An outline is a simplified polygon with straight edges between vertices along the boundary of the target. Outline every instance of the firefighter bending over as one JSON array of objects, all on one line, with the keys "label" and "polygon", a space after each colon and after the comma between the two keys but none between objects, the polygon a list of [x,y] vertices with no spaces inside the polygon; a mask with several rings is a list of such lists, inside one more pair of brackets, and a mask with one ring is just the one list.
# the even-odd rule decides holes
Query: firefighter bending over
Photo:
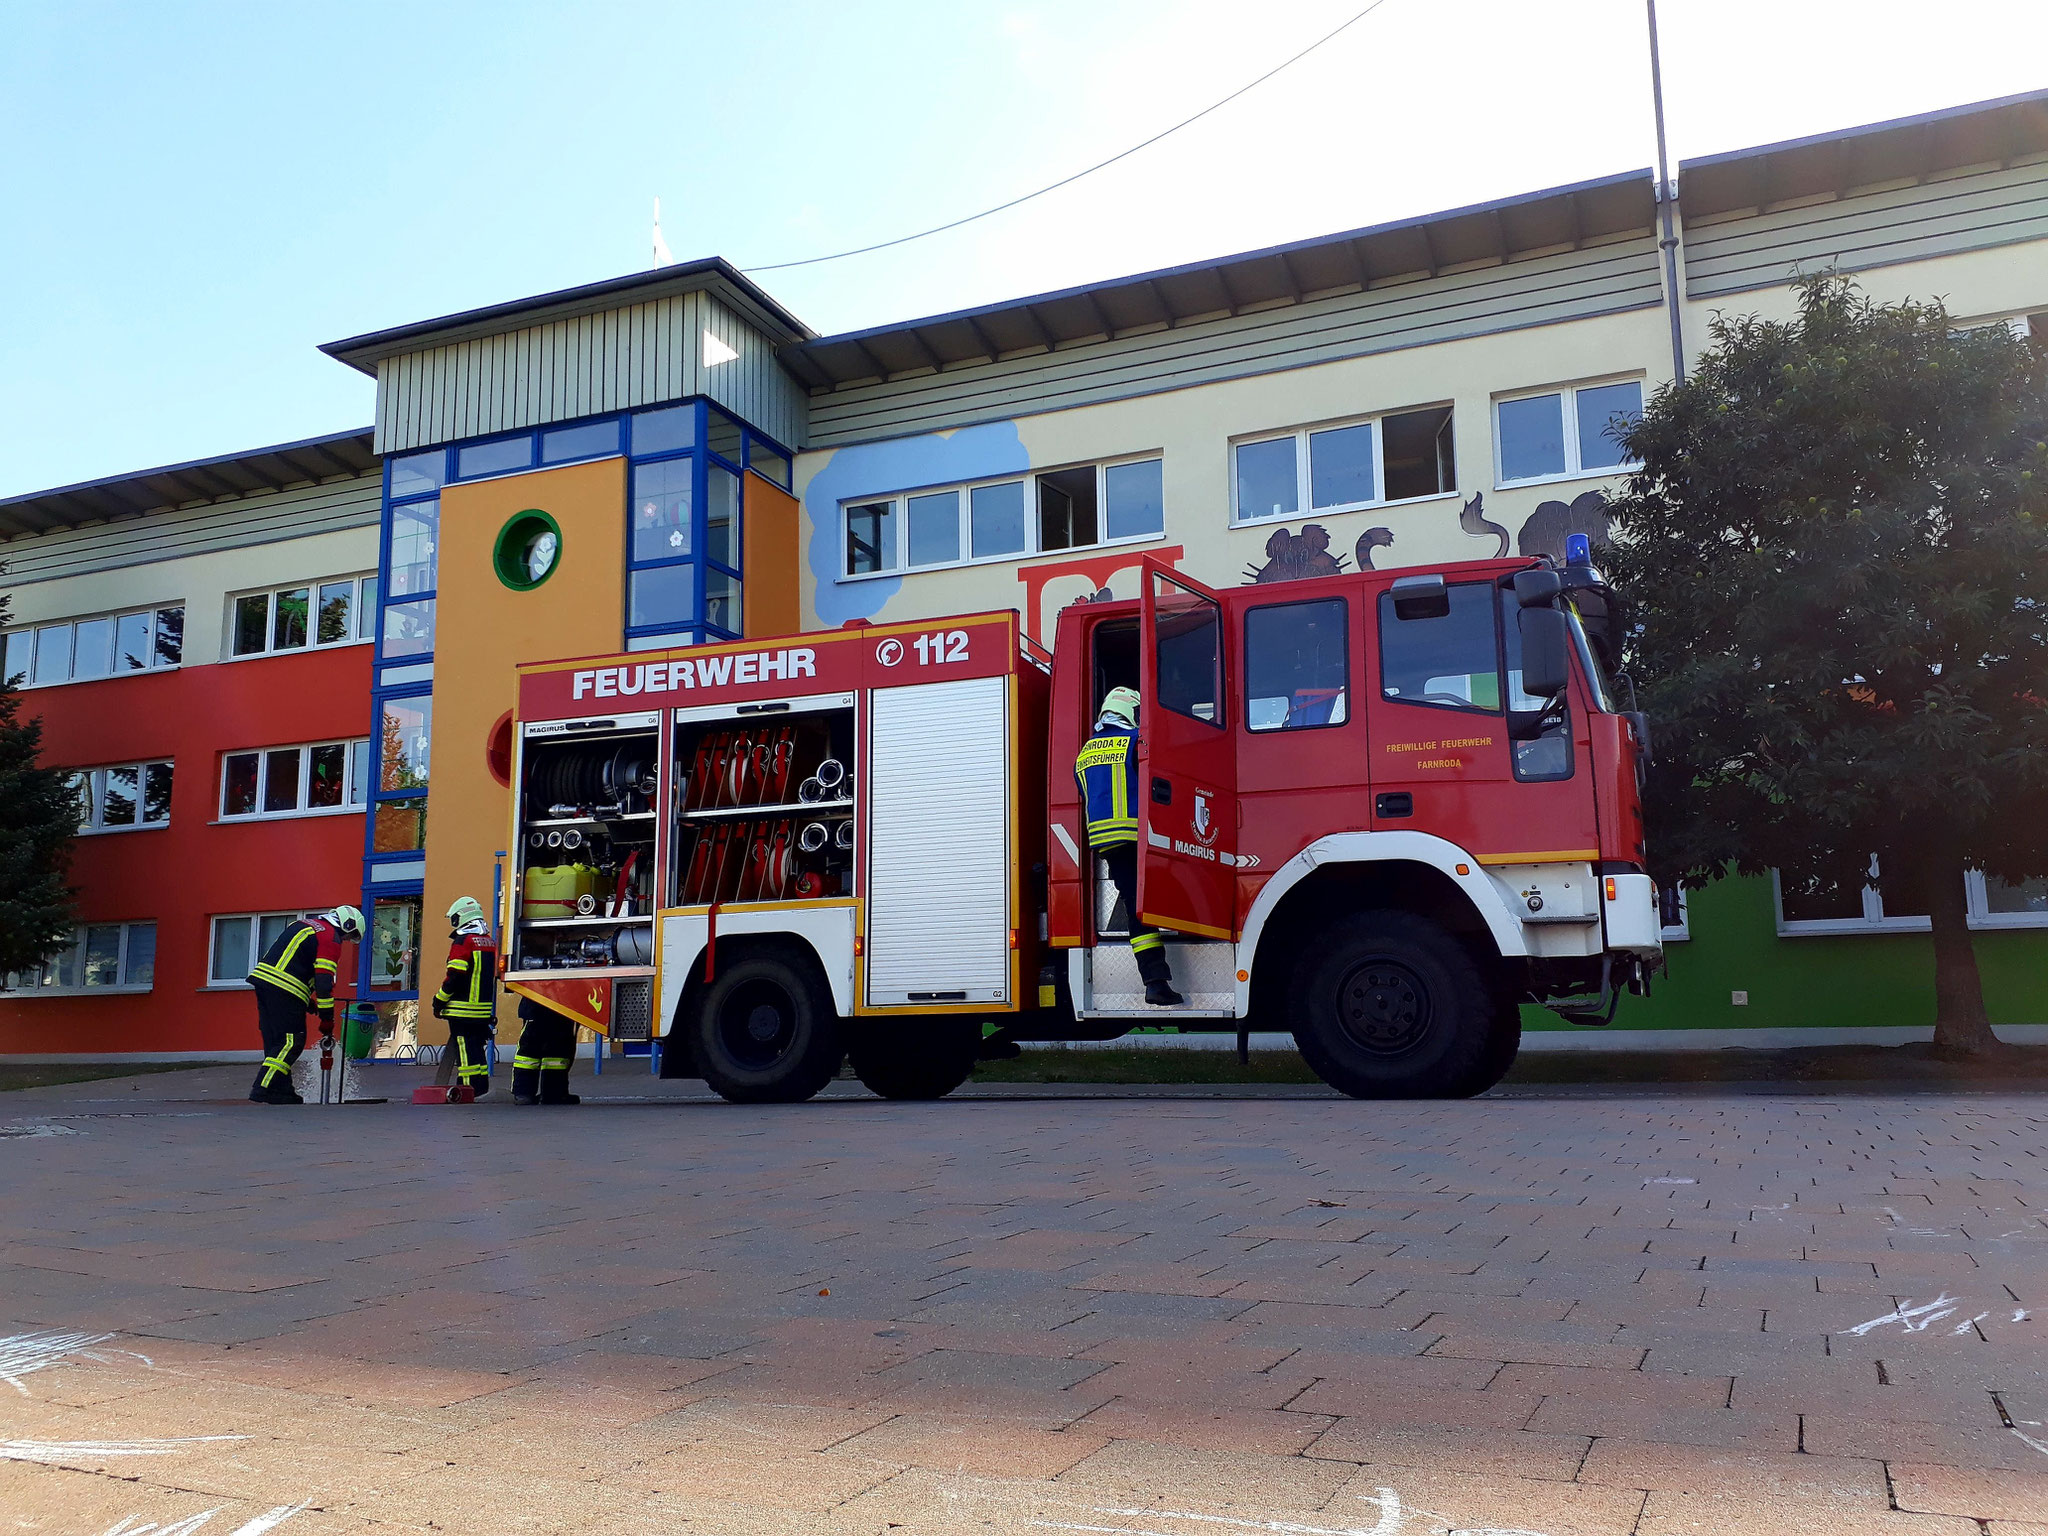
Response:
[{"label": "firefighter bending over", "polygon": [[450,951],[445,979],[431,1002],[433,1015],[448,1022],[450,1033],[449,1049],[456,1053],[456,1085],[471,1088],[479,1099],[490,1091],[488,1045],[493,1033],[496,1003],[497,953],[484,910],[473,897],[461,896],[452,903],[447,914],[452,927]]},{"label": "firefighter bending over", "polygon": [[1140,694],[1129,687],[1114,687],[1103,698],[1093,732],[1078,755],[1075,770],[1083,799],[1089,847],[1104,861],[1129,917],[1130,944],[1144,988],[1145,1003],[1165,1007],[1180,1005],[1187,1000],[1173,988],[1162,935],[1139,921],[1137,891],[1137,771],[1136,731]]},{"label": "firefighter bending over", "polygon": [[265,950],[247,979],[255,993],[264,1057],[249,1096],[254,1103],[297,1104],[305,1102],[291,1085],[291,1069],[306,1044],[305,1015],[316,1014],[322,1035],[332,1034],[334,1011],[333,993],[341,942],[361,942],[364,918],[355,906],[341,905],[326,913],[293,921]]},{"label": "firefighter bending over", "polygon": [[523,1027],[514,1061],[513,1102],[519,1104],[579,1104],[581,1097],[568,1091],[569,1070],[575,1047],[577,1026],[569,1018],[529,997],[522,997],[517,1013]]}]

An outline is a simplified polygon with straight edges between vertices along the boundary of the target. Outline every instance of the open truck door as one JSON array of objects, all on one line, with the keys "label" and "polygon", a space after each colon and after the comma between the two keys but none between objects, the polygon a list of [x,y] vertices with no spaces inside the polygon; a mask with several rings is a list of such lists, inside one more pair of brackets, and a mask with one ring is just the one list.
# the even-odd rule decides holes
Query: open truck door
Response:
[{"label": "open truck door", "polygon": [[1157,928],[1214,939],[1235,940],[1235,874],[1237,839],[1236,751],[1230,725],[1223,605],[1217,593],[1147,556],[1142,569],[1140,672],[1142,703],[1140,718],[1138,920]]}]

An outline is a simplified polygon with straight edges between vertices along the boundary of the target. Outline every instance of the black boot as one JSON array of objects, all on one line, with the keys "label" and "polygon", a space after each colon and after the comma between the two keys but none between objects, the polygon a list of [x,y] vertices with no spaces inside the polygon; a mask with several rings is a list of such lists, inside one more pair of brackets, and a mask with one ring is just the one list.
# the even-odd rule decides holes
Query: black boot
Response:
[{"label": "black boot", "polygon": [[513,1103],[524,1106],[533,1105],[539,1102],[541,1073],[539,1063],[535,1058],[515,1057],[511,1089]]},{"label": "black boot", "polygon": [[580,1097],[568,1090],[568,1070],[564,1067],[551,1067],[542,1068],[540,1075],[539,1103],[546,1105],[575,1105],[581,1102]]},{"label": "black boot", "polygon": [[1157,980],[1146,983],[1144,1000],[1148,1005],[1160,1007],[1175,1007],[1184,1005],[1187,1001],[1186,997],[1178,992],[1166,980]]}]

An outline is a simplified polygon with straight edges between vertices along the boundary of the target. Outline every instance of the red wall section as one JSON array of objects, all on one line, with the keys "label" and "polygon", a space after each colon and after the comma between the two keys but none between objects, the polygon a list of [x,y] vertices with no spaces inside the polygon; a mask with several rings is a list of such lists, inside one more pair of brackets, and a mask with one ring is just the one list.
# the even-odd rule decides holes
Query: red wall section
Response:
[{"label": "red wall section", "polygon": [[[30,691],[24,713],[43,719],[45,763],[82,768],[171,757],[175,764],[170,823],[165,829],[104,833],[75,840],[71,874],[82,922],[153,920],[158,924],[155,981],[149,993],[0,1000],[0,1055],[253,1051],[259,1046],[253,1004],[244,990],[206,991],[210,920],[213,914],[320,907],[359,900],[364,829],[358,813],[218,825],[219,762],[224,751],[369,736],[370,646],[356,645],[324,651],[208,665]],[[343,951],[342,992],[350,991],[355,951]]]}]

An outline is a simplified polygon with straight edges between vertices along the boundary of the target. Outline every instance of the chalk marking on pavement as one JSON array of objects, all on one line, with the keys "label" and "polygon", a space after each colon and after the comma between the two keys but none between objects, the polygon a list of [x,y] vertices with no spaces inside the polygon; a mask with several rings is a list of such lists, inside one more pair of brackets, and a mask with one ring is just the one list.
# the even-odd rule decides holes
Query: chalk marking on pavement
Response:
[{"label": "chalk marking on pavement", "polygon": [[1977,1324],[1989,1316],[1988,1312],[1978,1314],[1973,1318],[1957,1325],[1951,1329],[1951,1335],[1962,1335],[1975,1330]]},{"label": "chalk marking on pavement", "polygon": [[1908,1331],[1923,1331],[1928,1324],[1953,1313],[1957,1308],[1952,1304],[1957,1300],[1943,1292],[1934,1301],[1916,1306],[1896,1305],[1891,1312],[1838,1332],[1860,1337],[1877,1328],[1895,1322],[1903,1324]]},{"label": "chalk marking on pavement", "polygon": [[97,1346],[113,1338],[113,1333],[90,1333],[55,1330],[0,1336],[0,1381],[6,1381],[24,1395],[28,1393],[22,1377],[62,1364],[72,1355],[107,1363],[105,1354],[96,1350]]},{"label": "chalk marking on pavement", "polygon": [[119,1456],[152,1456],[173,1454],[191,1445],[219,1441],[242,1441],[250,1437],[242,1435],[210,1435],[193,1437],[128,1441],[88,1441],[46,1442],[26,1440],[0,1440],[0,1459],[55,1464],[67,1461]]},{"label": "chalk marking on pavement", "polygon": [[[226,1506],[216,1507],[162,1526],[153,1521],[132,1524],[139,1516],[125,1517],[103,1536],[194,1536]],[[276,1506],[240,1525],[228,1536],[263,1536],[312,1504],[310,1498],[295,1505]]]},{"label": "chalk marking on pavement", "polygon": [[2027,1310],[2023,1308],[2016,1309],[2011,1320],[2013,1322],[2020,1322],[2030,1320],[2030,1315]]},{"label": "chalk marking on pavement", "polygon": [[29,1122],[0,1126],[0,1139],[24,1139],[55,1136],[82,1135],[87,1133],[68,1126],[45,1122]]}]

